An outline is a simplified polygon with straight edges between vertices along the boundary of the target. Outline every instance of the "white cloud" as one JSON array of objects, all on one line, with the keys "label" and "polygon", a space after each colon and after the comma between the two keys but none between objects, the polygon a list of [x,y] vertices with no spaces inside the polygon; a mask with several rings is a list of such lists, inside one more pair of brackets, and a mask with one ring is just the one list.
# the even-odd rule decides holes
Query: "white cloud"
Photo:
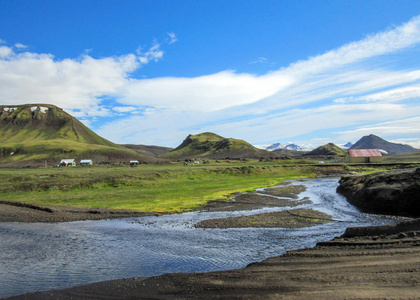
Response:
[{"label": "white cloud", "polygon": [[269,74],[262,76],[257,76],[249,74],[238,74],[231,71],[226,71],[215,74],[192,78],[163,78],[139,80],[133,80],[128,84],[120,88],[119,93],[121,96],[119,102],[129,105],[136,105],[140,106],[145,105],[172,108],[176,110],[209,111],[221,110],[229,107],[251,103],[258,101],[274,94],[280,90],[292,84],[291,78],[277,74]]},{"label": "white cloud", "polygon": [[119,113],[123,113],[132,112],[137,110],[137,108],[132,106],[121,106],[117,107],[114,107],[111,109]]},{"label": "white cloud", "polygon": [[3,59],[9,57],[13,54],[13,50],[10,48],[6,46],[0,46],[0,59]]},{"label": "white cloud", "polygon": [[268,59],[264,57],[259,57],[255,60],[250,62],[250,64],[260,64],[258,63],[264,64],[268,62]]},{"label": "white cloud", "polygon": [[172,44],[178,41],[178,40],[175,33],[171,32],[169,33],[168,34],[169,38],[169,42],[167,43]]},{"label": "white cloud", "polygon": [[420,42],[420,16],[416,16],[406,23],[393,29],[377,34],[369,36],[363,40],[347,44],[339,48],[318,56],[311,58],[306,61],[301,61],[291,65],[290,69],[297,73],[316,73],[325,71],[331,68],[335,68],[339,66],[350,64],[370,57],[382,55],[400,50]]},{"label": "white cloud", "polygon": [[349,131],[338,132],[338,134],[342,136],[346,136],[350,140],[354,140],[359,138],[364,135],[375,134],[380,135],[385,137],[390,136],[398,136],[403,137],[418,136],[420,140],[420,117],[416,117],[420,114],[420,109],[416,108],[411,115],[414,116],[404,118],[404,116],[397,115],[398,120],[392,120],[384,122],[378,122],[373,124],[357,127]]},{"label": "white cloud", "polygon": [[139,54],[139,59],[142,64],[147,64],[152,61],[156,62],[163,58],[163,56],[164,52],[160,49],[160,44],[155,41],[153,45],[149,50],[144,53],[143,53],[141,48],[140,47],[137,51],[138,56]]},{"label": "white cloud", "polygon": [[[16,54],[11,48],[0,46],[0,102],[15,104],[31,102],[48,102],[73,110],[81,117],[107,116],[130,111],[141,111],[141,115],[132,116],[107,123],[98,132],[116,142],[132,142],[176,146],[190,133],[212,131],[228,137],[242,138],[254,143],[265,143],[282,139],[294,141],[315,132],[329,132],[340,142],[355,141],[363,135],[373,133],[391,136],[407,133],[413,138],[420,137],[419,124],[415,116],[420,115],[419,97],[420,93],[420,77],[419,62],[413,61],[411,65],[403,67],[395,63],[405,55],[404,51],[408,49],[418,55],[420,39],[420,17],[416,17],[405,24],[345,45],[321,55],[294,63],[285,68],[260,76],[228,70],[191,78],[175,77],[166,77],[150,79],[136,79],[129,76],[143,64],[162,60],[164,53],[160,44],[156,40],[149,49],[124,56],[95,59],[86,54],[77,59],[56,60],[52,55],[25,52]],[[107,109],[101,103],[103,97],[115,98],[116,107]],[[163,44],[169,44],[177,41],[175,33],[168,33],[168,38]],[[320,136],[321,140],[332,137]],[[406,120],[400,124],[397,120]]]},{"label": "white cloud", "polygon": [[28,47],[29,46],[24,45],[20,43],[16,43],[14,46],[19,49],[24,49]]},{"label": "white cloud", "polygon": [[114,93],[120,86],[126,83],[128,74],[137,68],[139,64],[135,56],[131,55],[98,59],[85,55],[77,59],[67,59],[58,61],[51,55],[24,52],[10,56],[6,59],[0,60],[0,102],[11,104],[21,104],[30,102],[47,103],[52,103],[68,109],[84,108],[88,110],[85,114],[95,114],[93,110],[99,105],[98,97]]},{"label": "white cloud", "polygon": [[[101,106],[102,97],[112,97],[119,88],[129,83],[131,73],[140,68],[144,64],[161,59],[163,55],[160,45],[155,42],[147,52],[140,57],[132,54],[96,59],[92,57],[86,52],[78,58],[58,60],[52,54],[41,54],[29,52],[23,52],[15,53],[12,48],[5,46],[0,46],[0,103],[8,104],[41,103],[54,104],[73,112],[78,117],[111,116],[112,110]],[[24,45],[18,43],[14,46],[19,49],[25,49]],[[118,108],[113,110],[118,113]]]}]

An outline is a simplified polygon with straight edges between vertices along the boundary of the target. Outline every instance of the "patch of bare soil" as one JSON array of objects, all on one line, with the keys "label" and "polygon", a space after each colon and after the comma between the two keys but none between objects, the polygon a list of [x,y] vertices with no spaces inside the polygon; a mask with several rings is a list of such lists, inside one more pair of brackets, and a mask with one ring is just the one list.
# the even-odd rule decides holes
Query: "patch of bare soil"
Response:
[{"label": "patch of bare soil", "polygon": [[285,197],[294,199],[298,199],[298,194],[305,191],[306,187],[302,185],[285,185],[283,186],[270,188],[266,188],[262,191],[259,193],[271,195],[279,197]]},{"label": "patch of bare soil", "polygon": [[307,198],[305,198],[298,200],[294,200],[283,198],[279,198],[254,192],[239,194],[232,195],[233,199],[229,201],[223,200],[217,200],[211,201],[204,205],[198,208],[198,210],[203,211],[234,211],[249,210],[258,209],[266,207],[293,207],[305,204],[309,204],[313,203]]},{"label": "patch of bare soil", "polygon": [[248,228],[252,227],[265,228],[273,228],[277,227],[286,228],[299,228],[308,227],[334,221],[330,215],[311,209],[294,209],[283,211],[258,214],[246,216],[230,217],[224,218],[203,220],[194,226],[198,228]]},{"label": "patch of bare soil", "polygon": [[118,210],[101,208],[89,209],[78,208],[70,207],[42,206],[19,203],[14,202],[2,201],[0,199],[0,222],[41,222],[45,223],[66,222],[81,220],[89,220],[112,219],[132,217],[139,217],[148,215],[152,215],[149,213],[144,213],[127,210]]},{"label": "patch of bare soil", "polygon": [[316,247],[302,250],[291,251],[282,256],[270,258],[264,261],[252,264],[245,268],[236,270],[189,274],[185,273],[167,274],[146,279],[134,278],[116,280],[59,290],[21,295],[9,299],[180,299],[418,299],[420,294],[420,219],[415,219],[400,226],[348,229],[344,235],[331,241],[319,243]]}]

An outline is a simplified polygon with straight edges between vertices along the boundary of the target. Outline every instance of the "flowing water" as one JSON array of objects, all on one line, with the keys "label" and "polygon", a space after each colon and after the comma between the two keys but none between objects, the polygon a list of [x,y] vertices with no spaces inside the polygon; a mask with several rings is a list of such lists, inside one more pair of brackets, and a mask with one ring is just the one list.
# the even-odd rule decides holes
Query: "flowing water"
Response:
[{"label": "flowing water", "polygon": [[314,203],[300,206],[307,208],[312,208],[329,214],[338,221],[308,228],[296,229],[272,228],[214,229],[202,229],[194,228],[194,224],[206,219],[283,210],[291,208],[266,208],[252,211],[232,212],[195,212],[154,217],[131,218],[118,220],[84,221],[50,224],[0,223],[0,298],[34,291],[61,288],[94,282],[127,277],[147,277],[170,272],[201,272],[241,268],[251,263],[282,254],[286,251],[314,246],[317,242],[329,240],[342,234],[347,227],[389,224],[398,222],[402,218],[361,213],[346,202],[345,198],[335,192],[339,179],[325,178],[300,181],[290,181],[294,184],[307,186],[307,190],[299,195],[300,198],[307,197]]}]

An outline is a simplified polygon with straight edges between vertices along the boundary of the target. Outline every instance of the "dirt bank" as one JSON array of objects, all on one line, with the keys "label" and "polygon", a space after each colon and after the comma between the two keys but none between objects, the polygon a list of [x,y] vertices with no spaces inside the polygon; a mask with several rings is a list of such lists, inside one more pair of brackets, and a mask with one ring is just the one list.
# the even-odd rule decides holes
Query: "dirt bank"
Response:
[{"label": "dirt bank", "polygon": [[41,206],[24,204],[4,201],[0,201],[0,222],[67,222],[81,220],[90,220],[111,219],[131,217],[139,217],[148,215],[152,215],[149,213],[143,213],[127,210],[116,210],[100,208],[96,209],[88,209],[69,207]]},{"label": "dirt bank", "polygon": [[365,299],[369,298],[394,299],[418,299],[420,294],[420,219],[406,222],[404,226],[390,226],[351,230],[343,236],[328,242],[319,243],[316,247],[302,250],[291,251],[282,256],[271,258],[261,262],[252,264],[243,269],[217,272],[189,274],[184,273],[170,274],[145,279],[133,278],[110,281],[60,290],[34,293],[13,297],[9,299]]},{"label": "dirt bank", "polygon": [[390,171],[371,174],[360,176],[344,176],[340,179],[337,191],[347,197],[348,202],[366,212],[400,215],[407,215],[416,217],[420,217],[420,168],[409,168],[407,169],[399,169]]}]

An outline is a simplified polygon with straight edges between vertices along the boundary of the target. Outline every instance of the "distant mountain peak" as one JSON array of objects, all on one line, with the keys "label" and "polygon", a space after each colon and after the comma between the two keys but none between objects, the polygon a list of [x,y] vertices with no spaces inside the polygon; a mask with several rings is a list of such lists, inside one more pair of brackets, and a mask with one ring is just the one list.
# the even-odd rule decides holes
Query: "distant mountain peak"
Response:
[{"label": "distant mountain peak", "polygon": [[380,149],[384,150],[390,154],[394,154],[414,152],[419,150],[412,147],[408,145],[389,142],[373,134],[369,134],[371,135],[364,136],[349,149]]},{"label": "distant mountain peak", "polygon": [[306,154],[307,155],[316,155],[314,156],[323,155],[332,155],[337,156],[335,155],[341,156],[345,156],[346,152],[346,151],[342,149],[333,143],[327,143],[329,144],[322,145]]},{"label": "distant mountain peak", "polygon": [[283,144],[279,143],[275,143],[265,148],[266,150],[273,151],[281,149],[290,150],[298,151],[302,151],[303,149],[299,146],[295,144],[291,143]]}]

